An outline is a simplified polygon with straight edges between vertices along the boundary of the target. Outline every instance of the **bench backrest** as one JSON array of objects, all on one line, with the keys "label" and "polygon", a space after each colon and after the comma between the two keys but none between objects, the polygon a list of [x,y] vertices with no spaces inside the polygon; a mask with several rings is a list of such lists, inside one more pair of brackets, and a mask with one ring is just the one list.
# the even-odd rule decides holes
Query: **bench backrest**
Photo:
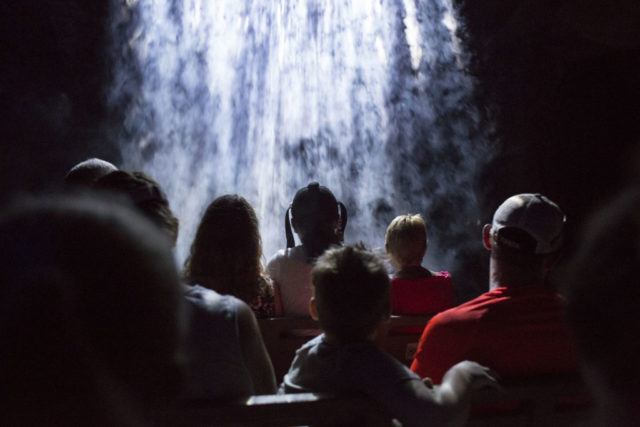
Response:
[{"label": "bench backrest", "polygon": [[504,384],[504,391],[490,389],[482,390],[475,398],[468,427],[487,427],[516,426],[539,427],[563,426],[572,427],[594,425],[594,406],[587,390],[581,378],[576,374],[547,376],[511,381]]},{"label": "bench backrest", "polygon": [[[391,417],[381,405],[362,395],[341,396],[329,394],[302,393],[296,394],[254,396],[249,398],[224,402],[191,402],[177,411],[167,411],[164,421],[170,426],[284,426],[305,425],[324,426],[356,425],[367,426],[391,426]],[[551,426],[581,427],[594,425],[593,410],[581,380],[576,376],[558,376],[551,378],[536,378],[504,385],[504,391],[483,390],[473,399],[474,407],[467,425],[471,427],[498,426],[546,427]]]},{"label": "bench backrest", "polygon": [[306,342],[321,333],[318,322],[310,318],[267,318],[265,319],[258,319],[259,326],[263,337],[264,342],[271,359],[273,365],[277,383],[282,382],[283,376],[288,370],[295,355],[296,350]]},{"label": "bench backrest", "polygon": [[190,402],[178,411],[168,411],[163,416],[166,425],[174,427],[235,426],[305,426],[309,425],[320,426],[351,426],[355,425],[379,427],[388,427],[392,424],[390,415],[373,401],[363,396],[341,396],[329,394],[301,393],[299,394],[271,395],[255,396],[245,399],[222,402],[210,402],[204,401]]}]

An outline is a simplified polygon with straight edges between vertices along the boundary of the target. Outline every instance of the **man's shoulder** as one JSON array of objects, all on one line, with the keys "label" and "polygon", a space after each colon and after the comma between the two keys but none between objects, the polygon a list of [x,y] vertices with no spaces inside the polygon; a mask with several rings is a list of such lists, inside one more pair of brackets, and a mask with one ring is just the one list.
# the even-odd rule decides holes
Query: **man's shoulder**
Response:
[{"label": "man's shoulder", "polygon": [[452,327],[463,322],[467,321],[469,317],[469,313],[461,308],[463,306],[457,306],[439,313],[429,320],[428,325],[430,329],[439,328],[445,328]]},{"label": "man's shoulder", "polygon": [[491,292],[487,292],[475,298],[459,305],[439,313],[432,318],[429,323],[440,326],[451,326],[470,321],[476,321],[482,317],[490,307],[496,304],[499,304],[499,298]]},{"label": "man's shoulder", "polygon": [[223,295],[215,291],[199,285],[190,286],[184,293],[185,298],[190,309],[206,312],[210,315],[215,313],[221,315],[227,316],[235,314],[239,307],[244,304],[241,300],[231,295]]},{"label": "man's shoulder", "polygon": [[562,297],[548,290],[540,290],[534,287],[519,289],[513,289],[506,287],[499,287],[482,294],[477,297],[458,306],[440,313],[431,320],[437,326],[452,326],[474,322],[492,322],[497,318],[504,318],[504,316],[517,316],[523,310],[528,310],[533,307],[553,309],[561,307]]},{"label": "man's shoulder", "polygon": [[211,289],[206,288],[198,284],[193,285],[185,285],[184,295],[187,300],[192,301],[197,304],[204,305],[216,303],[221,300],[223,296],[217,292]]},{"label": "man's shoulder", "polygon": [[491,301],[491,304],[502,309],[518,311],[520,307],[527,307],[531,306],[552,308],[554,307],[560,309],[564,302],[564,298],[553,289],[542,285],[529,285],[531,286],[509,287],[499,287],[486,294]]}]

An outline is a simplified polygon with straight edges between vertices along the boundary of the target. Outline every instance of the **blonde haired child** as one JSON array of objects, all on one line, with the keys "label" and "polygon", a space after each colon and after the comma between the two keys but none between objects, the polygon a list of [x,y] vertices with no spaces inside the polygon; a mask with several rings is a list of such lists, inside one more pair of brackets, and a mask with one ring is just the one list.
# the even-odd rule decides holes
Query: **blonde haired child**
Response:
[{"label": "blonde haired child", "polygon": [[435,313],[453,307],[455,303],[455,297],[450,273],[446,271],[434,272],[422,267],[422,261],[428,248],[425,223],[420,215],[405,214],[396,217],[387,228],[385,238],[385,248],[395,272],[391,282],[391,288],[392,314],[407,314],[411,315]]}]

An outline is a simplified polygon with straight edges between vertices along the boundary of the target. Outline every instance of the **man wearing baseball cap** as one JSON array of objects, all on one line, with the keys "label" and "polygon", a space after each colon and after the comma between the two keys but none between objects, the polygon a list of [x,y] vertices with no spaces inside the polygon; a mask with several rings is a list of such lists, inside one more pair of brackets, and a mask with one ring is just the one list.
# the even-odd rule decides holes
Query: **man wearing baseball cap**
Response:
[{"label": "man wearing baseball cap", "polygon": [[563,316],[563,299],[544,282],[562,244],[565,217],[558,205],[542,195],[526,193],[510,197],[496,210],[492,223],[483,227],[483,244],[491,251],[489,291],[475,299],[437,315],[429,322],[422,335],[411,369],[422,377],[430,377],[434,383],[439,383],[447,369],[463,360],[472,360],[490,367],[503,377],[521,377],[547,373],[574,372],[577,368],[572,343]]}]

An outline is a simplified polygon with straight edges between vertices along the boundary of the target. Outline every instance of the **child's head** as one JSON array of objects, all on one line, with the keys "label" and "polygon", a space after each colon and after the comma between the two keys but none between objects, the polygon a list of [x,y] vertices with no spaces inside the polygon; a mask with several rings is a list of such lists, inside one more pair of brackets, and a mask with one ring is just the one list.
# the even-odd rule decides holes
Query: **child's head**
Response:
[{"label": "child's head", "polygon": [[392,263],[395,267],[400,268],[413,265],[420,265],[427,249],[426,227],[423,219],[419,214],[415,215],[408,214],[395,217],[386,230],[385,241],[385,245],[387,252],[391,257]]},{"label": "child's head", "polygon": [[289,210],[291,214],[291,224],[298,235],[307,253],[308,259],[314,259],[323,253],[329,246],[341,244],[347,221],[347,213],[345,205],[338,201],[327,187],[319,185],[316,181],[297,191],[290,208],[285,215],[285,229],[287,237],[287,248],[293,247],[295,243],[289,223]]},{"label": "child's head", "polygon": [[311,273],[311,277],[314,288],[314,298],[311,304],[312,317],[317,317],[323,330],[328,334],[343,342],[358,341],[365,340],[371,336],[380,322],[390,315],[390,290],[389,279],[384,265],[377,256],[361,247],[353,246],[346,246],[327,250],[317,261]]}]

